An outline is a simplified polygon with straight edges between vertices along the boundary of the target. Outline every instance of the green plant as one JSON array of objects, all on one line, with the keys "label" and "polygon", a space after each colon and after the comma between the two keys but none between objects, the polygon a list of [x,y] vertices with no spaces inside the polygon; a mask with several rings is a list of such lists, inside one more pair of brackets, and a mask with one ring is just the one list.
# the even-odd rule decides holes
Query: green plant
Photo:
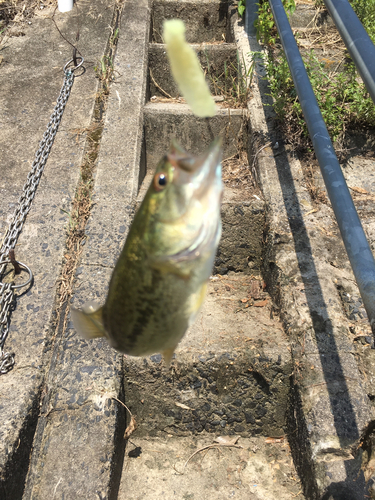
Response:
[{"label": "green plant", "polygon": [[351,0],[350,2],[353,9],[356,13],[367,32],[374,43],[375,43],[375,0]]},{"label": "green plant", "polygon": [[[344,65],[344,71],[337,73],[330,73],[318,59],[313,49],[312,50],[303,56],[306,69],[323,117],[333,141],[341,140],[348,128],[360,126],[375,127],[375,107],[364,85],[359,79],[354,65],[349,58]],[[258,21],[258,31],[262,41],[267,44],[267,54],[265,59],[270,93],[274,101],[274,109],[281,126],[292,143],[309,147],[308,132],[284,52],[276,46],[276,32],[272,23],[270,22],[268,4],[263,4]],[[365,22],[371,36],[375,36],[375,0],[353,0],[358,16],[365,16]]]},{"label": "green plant", "polygon": [[254,64],[255,58],[258,53],[251,53],[250,66],[247,66],[246,61],[240,58],[238,51],[236,57],[236,62],[232,61],[230,62],[224,61],[223,67],[223,71],[219,72],[215,72],[213,67],[210,63],[207,52],[205,52],[208,76],[212,86],[215,95],[222,95],[229,104],[234,107],[242,107],[246,105],[250,86],[252,81],[254,69]]},{"label": "green plant", "polygon": [[237,6],[238,12],[241,17],[243,16],[246,8],[246,0],[238,0],[238,2]]},{"label": "green plant", "polygon": [[99,79],[101,80],[104,94],[107,95],[109,92],[109,86],[111,81],[113,77],[114,68],[113,61],[112,57],[105,55],[101,57],[101,58],[98,64],[94,67],[94,71],[96,72]]},{"label": "green plant", "polygon": [[[268,1],[264,1],[258,4],[258,17],[256,23],[256,27],[257,37],[258,41],[261,41],[267,45],[274,45],[276,42],[276,29],[272,13],[271,8]],[[283,0],[283,4],[288,16],[292,15],[296,9],[295,0]]]}]

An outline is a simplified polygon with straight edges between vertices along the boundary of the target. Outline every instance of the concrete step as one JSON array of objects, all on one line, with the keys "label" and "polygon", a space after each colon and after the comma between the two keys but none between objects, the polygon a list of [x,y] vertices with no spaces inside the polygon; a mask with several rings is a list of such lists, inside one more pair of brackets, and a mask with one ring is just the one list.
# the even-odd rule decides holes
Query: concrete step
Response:
[{"label": "concrete step", "polygon": [[184,0],[176,2],[175,0],[153,1],[153,6],[151,30],[151,41],[157,43],[163,43],[162,35],[163,31],[163,23],[165,19],[178,18],[184,21],[186,28],[186,36],[188,43],[200,43],[225,42],[229,43],[233,42],[233,37],[230,23],[228,15],[228,8],[230,1],[203,0],[198,3],[190,0]]},{"label": "concrete step", "polygon": [[210,130],[205,119],[197,118],[192,112],[187,104],[164,102],[150,103],[145,104],[144,111],[144,134],[147,170],[152,171],[169,148],[172,137],[176,138],[180,144],[183,144],[185,149],[193,154],[201,154],[209,145],[212,141],[211,130],[214,136],[221,136],[223,140],[223,159],[237,155],[242,147],[246,147],[247,141],[247,129],[246,112],[242,109],[219,108],[217,113],[210,121]]},{"label": "concrete step", "polygon": [[[240,62],[237,55],[237,48],[235,44],[222,43],[224,44],[192,44],[193,48],[196,52],[210,88],[211,93],[215,96],[226,95],[232,88],[237,83],[240,70]],[[161,44],[151,43],[149,47],[149,80],[150,96],[170,96],[174,98],[179,97],[179,92],[171,74],[169,68],[165,45]]]},{"label": "concrete step", "polygon": [[[121,481],[118,500],[152,500],[156,498],[194,500],[205,500],[209,498],[224,500],[233,498],[243,500],[280,500],[301,499],[301,486],[298,480],[287,444],[284,440],[271,440],[269,444],[264,437],[240,438],[237,443],[238,448],[224,446],[215,448],[215,440],[210,436],[188,437],[176,437],[167,434],[162,437],[154,438],[138,438],[128,445],[124,462],[124,470]],[[189,461],[188,458],[196,453]]]},{"label": "concrete step", "polygon": [[185,435],[198,434],[204,431],[209,433],[229,435],[237,433],[247,438],[253,435],[274,436],[283,435],[289,388],[289,379],[292,369],[290,353],[287,347],[287,339],[277,318],[271,319],[272,301],[263,288],[263,282],[260,276],[246,275],[239,273],[230,273],[225,276],[213,276],[210,281],[206,300],[199,316],[178,347],[171,369],[166,370],[160,354],[149,359],[125,358],[125,386],[126,402],[139,421],[137,437],[164,435],[166,432],[173,435]]},{"label": "concrete step", "polygon": [[290,17],[290,23],[295,34],[296,34],[299,47],[302,55],[308,61],[310,57],[310,53],[312,49],[318,61],[323,64],[326,71],[343,71],[347,60],[345,46],[327,10],[323,7],[315,7],[314,2],[299,3],[298,1],[295,12]]}]

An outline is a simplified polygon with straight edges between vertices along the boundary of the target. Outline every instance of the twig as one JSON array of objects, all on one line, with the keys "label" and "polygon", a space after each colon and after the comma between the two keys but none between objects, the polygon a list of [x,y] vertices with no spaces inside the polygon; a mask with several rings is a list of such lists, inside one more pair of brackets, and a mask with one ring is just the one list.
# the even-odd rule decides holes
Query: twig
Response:
[{"label": "twig", "polygon": [[128,440],[130,436],[137,428],[137,424],[135,419],[133,415],[127,406],[121,401],[117,398],[112,396],[112,400],[113,399],[120,403],[128,412],[131,418],[128,426],[125,430],[124,437],[124,439]]},{"label": "twig", "polygon": [[255,180],[259,186],[259,181],[257,172],[255,168],[255,164],[258,156],[261,151],[272,144],[272,142],[270,141],[260,148],[256,153],[254,157],[251,169],[254,175]]},{"label": "twig", "polygon": [[179,474],[182,475],[184,474],[184,470],[190,460],[197,454],[205,450],[213,449],[214,448],[227,447],[231,447],[243,449],[242,445],[238,445],[233,443],[222,443],[218,444],[213,444],[205,446],[197,450],[188,458],[184,464],[182,472],[176,469],[175,465],[173,465],[174,470]]},{"label": "twig", "polygon": [[153,74],[151,68],[149,68],[150,76],[155,86],[164,94],[169,98],[172,99],[174,98],[165,91],[161,88],[155,80],[153,76]]},{"label": "twig", "polygon": [[258,150],[255,155],[254,158],[252,166],[252,169],[254,169],[255,163],[258,156],[261,151],[272,144],[271,140],[270,142],[267,143]]}]

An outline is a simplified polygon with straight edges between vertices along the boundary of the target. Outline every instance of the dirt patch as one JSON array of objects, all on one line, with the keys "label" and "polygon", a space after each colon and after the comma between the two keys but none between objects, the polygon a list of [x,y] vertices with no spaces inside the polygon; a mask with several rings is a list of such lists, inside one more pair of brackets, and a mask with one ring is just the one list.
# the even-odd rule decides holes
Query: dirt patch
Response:
[{"label": "dirt patch", "polygon": [[0,43],[5,35],[10,37],[15,36],[24,36],[24,27],[27,23],[31,24],[31,19],[37,14],[42,16],[45,15],[52,15],[53,10],[57,5],[57,1],[53,0],[38,1],[32,0],[0,0]]}]

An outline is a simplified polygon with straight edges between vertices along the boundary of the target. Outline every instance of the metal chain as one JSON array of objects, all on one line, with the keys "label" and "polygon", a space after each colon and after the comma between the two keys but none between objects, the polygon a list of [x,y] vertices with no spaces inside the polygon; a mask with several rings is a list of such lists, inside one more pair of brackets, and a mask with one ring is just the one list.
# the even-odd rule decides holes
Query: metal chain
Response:
[{"label": "metal chain", "polygon": [[10,224],[6,233],[0,249],[0,375],[6,373],[12,369],[14,365],[14,353],[4,352],[4,344],[9,331],[11,313],[15,298],[15,289],[28,285],[32,280],[32,272],[28,267],[21,263],[21,270],[25,270],[29,272],[29,280],[22,285],[14,285],[14,283],[2,283],[9,260],[9,252],[15,248],[19,235],[22,229],[27,215],[29,211],[55,138],[64,110],[70,94],[74,79],[74,71],[83,64],[83,57],[77,58],[81,60],[78,65],[69,69],[69,66],[73,60],[69,61],[64,68],[65,77],[59,96],[46,130],[40,143],[21,195],[18,201],[18,205],[14,213]]},{"label": "metal chain", "polygon": [[14,363],[14,353],[3,352],[3,347],[8,334],[9,328],[9,323],[11,306],[13,302],[14,298],[14,291],[11,283],[1,283],[0,286],[0,374],[5,374],[13,367]]}]

